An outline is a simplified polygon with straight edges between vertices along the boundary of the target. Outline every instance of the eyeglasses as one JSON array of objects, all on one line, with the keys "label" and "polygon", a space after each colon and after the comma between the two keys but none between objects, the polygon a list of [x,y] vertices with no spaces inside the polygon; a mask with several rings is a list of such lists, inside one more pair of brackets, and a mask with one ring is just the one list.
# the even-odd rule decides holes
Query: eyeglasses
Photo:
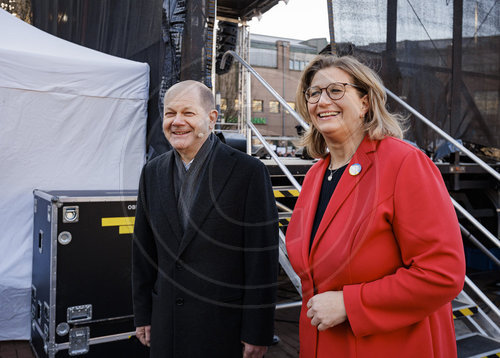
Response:
[{"label": "eyeglasses", "polygon": [[329,98],[333,100],[337,100],[341,99],[344,95],[346,90],[345,86],[347,85],[361,89],[362,88],[354,84],[348,83],[335,82],[330,84],[326,88],[321,88],[317,86],[310,87],[304,91],[305,98],[308,103],[313,104],[318,103],[321,97],[323,89],[325,90]]}]

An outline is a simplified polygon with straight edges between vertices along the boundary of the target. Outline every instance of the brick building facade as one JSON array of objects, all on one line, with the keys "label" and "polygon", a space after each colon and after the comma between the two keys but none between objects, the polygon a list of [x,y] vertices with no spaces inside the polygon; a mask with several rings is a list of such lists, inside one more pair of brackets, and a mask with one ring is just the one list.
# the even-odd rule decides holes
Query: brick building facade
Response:
[{"label": "brick building facade", "polygon": [[[302,71],[306,65],[327,43],[326,39],[314,39],[305,41],[261,35],[251,34],[250,38],[251,42],[250,49],[250,64],[288,103],[291,107],[295,109],[295,94]],[[252,77],[251,84],[252,109],[251,114],[252,121],[264,136],[281,137],[287,137],[296,136],[296,121],[265,88],[258,80]],[[219,76],[216,89],[220,96],[222,122],[228,123],[237,122],[238,94],[238,66],[233,63],[233,67],[229,73]]]}]

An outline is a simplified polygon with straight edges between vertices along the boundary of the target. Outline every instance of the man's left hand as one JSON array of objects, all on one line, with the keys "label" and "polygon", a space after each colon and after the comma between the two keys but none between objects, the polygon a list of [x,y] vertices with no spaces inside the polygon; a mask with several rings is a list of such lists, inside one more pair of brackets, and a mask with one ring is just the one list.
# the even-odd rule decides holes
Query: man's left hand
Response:
[{"label": "man's left hand", "polygon": [[260,346],[252,345],[242,341],[243,345],[244,345],[243,352],[243,358],[262,358],[267,351],[267,346]]}]

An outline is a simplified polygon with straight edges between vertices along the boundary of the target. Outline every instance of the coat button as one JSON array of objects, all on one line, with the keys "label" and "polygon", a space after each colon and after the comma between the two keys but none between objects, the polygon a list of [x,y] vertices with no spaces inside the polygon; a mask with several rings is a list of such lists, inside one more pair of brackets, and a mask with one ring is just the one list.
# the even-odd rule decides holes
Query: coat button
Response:
[{"label": "coat button", "polygon": [[181,270],[183,267],[181,263],[177,262],[176,263],[175,265],[176,269]]},{"label": "coat button", "polygon": [[184,304],[184,299],[180,297],[178,298],[176,298],[176,305],[181,306]]}]

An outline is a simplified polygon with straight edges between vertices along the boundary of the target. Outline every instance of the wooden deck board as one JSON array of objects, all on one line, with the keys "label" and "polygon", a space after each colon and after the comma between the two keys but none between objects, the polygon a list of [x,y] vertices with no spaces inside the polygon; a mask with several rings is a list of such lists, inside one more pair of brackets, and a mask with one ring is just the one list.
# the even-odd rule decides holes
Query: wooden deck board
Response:
[{"label": "wooden deck board", "polygon": [[300,311],[300,307],[295,307],[279,310],[276,312],[275,323],[275,333],[280,339],[279,343],[269,348],[268,353],[264,356],[267,358],[297,358],[299,355],[298,324]]},{"label": "wooden deck board", "polygon": [[[280,342],[270,347],[267,354],[266,353],[265,358],[297,358],[299,354],[298,327],[298,321],[300,309],[299,307],[295,307],[277,311],[275,323],[275,334],[280,338]],[[35,358],[35,355],[32,353],[29,341],[0,341],[0,358]]]},{"label": "wooden deck board", "polygon": [[31,348],[28,341],[0,341],[0,358],[33,358],[35,357],[31,350]]}]

